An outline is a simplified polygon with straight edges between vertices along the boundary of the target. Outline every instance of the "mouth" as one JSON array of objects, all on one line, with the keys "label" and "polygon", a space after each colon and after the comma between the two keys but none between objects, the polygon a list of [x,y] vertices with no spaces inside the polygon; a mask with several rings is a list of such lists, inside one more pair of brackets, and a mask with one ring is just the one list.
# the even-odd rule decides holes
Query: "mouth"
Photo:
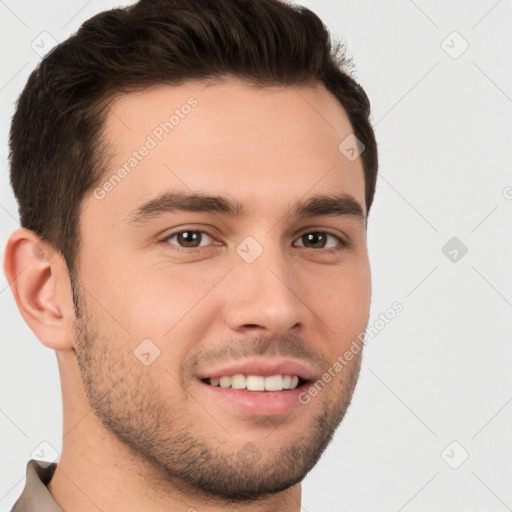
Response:
[{"label": "mouth", "polygon": [[286,375],[278,374],[269,376],[257,375],[248,375],[240,373],[231,376],[227,375],[219,377],[211,377],[201,379],[203,383],[215,387],[226,389],[232,389],[253,392],[267,392],[272,393],[298,389],[306,385],[309,381],[297,375]]},{"label": "mouth", "polygon": [[197,375],[203,390],[207,395],[207,400],[227,413],[245,417],[249,416],[274,416],[288,414],[292,411],[307,404],[302,398],[318,377],[319,372],[302,362],[289,360],[273,360],[257,358],[229,365],[221,368],[211,369]]}]

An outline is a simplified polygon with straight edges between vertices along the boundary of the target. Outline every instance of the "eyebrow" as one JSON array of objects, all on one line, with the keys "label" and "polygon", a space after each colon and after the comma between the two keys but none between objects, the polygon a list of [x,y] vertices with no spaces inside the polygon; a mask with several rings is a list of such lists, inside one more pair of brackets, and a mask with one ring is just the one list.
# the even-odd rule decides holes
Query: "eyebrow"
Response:
[{"label": "eyebrow", "polygon": [[[177,191],[165,192],[158,197],[148,201],[128,213],[126,219],[129,224],[142,224],[163,215],[180,211],[219,214],[237,218],[247,217],[248,212],[242,203],[235,199],[222,196],[213,196],[201,193],[186,193]],[[351,194],[325,194],[313,196],[305,200],[298,201],[290,210],[290,216],[297,218],[304,218],[316,216],[331,216],[335,217],[350,216],[355,217],[364,223],[366,219],[363,209],[358,201]]]}]

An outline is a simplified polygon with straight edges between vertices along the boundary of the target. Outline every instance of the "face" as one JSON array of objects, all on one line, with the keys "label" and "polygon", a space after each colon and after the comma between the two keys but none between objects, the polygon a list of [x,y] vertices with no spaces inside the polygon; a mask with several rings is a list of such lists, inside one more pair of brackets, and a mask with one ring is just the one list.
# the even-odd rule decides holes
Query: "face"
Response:
[{"label": "face", "polygon": [[103,425],[169,481],[183,481],[211,496],[236,501],[281,491],[302,480],[329,443],[349,404],[359,374],[361,352],[341,367],[335,364],[368,324],[371,288],[366,241],[363,167],[360,158],[348,160],[337,147],[353,130],[339,102],[322,86],[255,89],[234,78],[208,85],[190,83],[177,87],[163,86],[121,96],[113,104],[104,129],[111,151],[108,172],[83,202],[80,223],[81,245],[76,290],[80,315],[77,321],[76,354],[86,395]]}]

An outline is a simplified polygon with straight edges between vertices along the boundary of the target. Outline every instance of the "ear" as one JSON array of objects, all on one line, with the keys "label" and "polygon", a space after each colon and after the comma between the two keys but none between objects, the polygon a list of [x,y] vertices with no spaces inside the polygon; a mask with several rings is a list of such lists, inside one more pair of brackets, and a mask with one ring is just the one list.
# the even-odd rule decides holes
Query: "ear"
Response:
[{"label": "ear", "polygon": [[75,336],[74,326],[75,314],[72,297],[71,286],[67,266],[63,257],[49,242],[43,240],[34,232],[24,228],[20,228],[11,234],[5,250],[4,270],[18,307],[24,319],[40,341],[47,347],[56,350],[64,350],[73,349]]}]

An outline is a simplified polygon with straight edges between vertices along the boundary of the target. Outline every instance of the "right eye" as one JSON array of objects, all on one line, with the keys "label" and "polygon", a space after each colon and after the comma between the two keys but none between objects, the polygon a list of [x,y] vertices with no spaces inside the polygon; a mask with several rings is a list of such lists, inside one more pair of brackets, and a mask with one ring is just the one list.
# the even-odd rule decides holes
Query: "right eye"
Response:
[{"label": "right eye", "polygon": [[[205,236],[212,239],[214,238],[205,231],[197,230],[181,230],[177,232],[172,233],[164,239],[164,241],[184,249],[189,248],[194,249],[205,245],[200,245]],[[177,244],[170,241],[176,239]]]}]

